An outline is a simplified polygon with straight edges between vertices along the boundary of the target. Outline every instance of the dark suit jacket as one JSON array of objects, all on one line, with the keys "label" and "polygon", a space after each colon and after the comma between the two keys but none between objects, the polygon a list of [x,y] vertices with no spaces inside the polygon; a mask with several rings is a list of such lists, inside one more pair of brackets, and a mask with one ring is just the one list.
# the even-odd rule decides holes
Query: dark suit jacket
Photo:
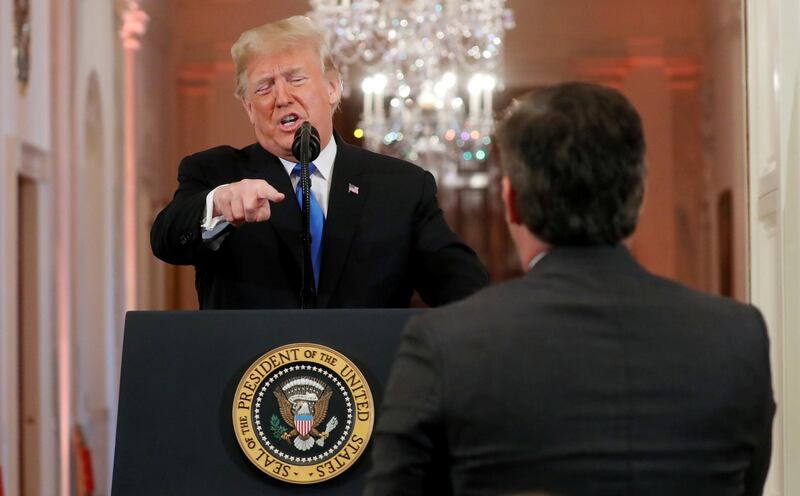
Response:
[{"label": "dark suit jacket", "polygon": [[373,466],[366,493],[371,496],[447,494],[443,489],[431,489],[438,478],[448,479],[455,494],[502,494],[687,496],[760,495],[769,463],[774,404],[771,389],[767,333],[760,313],[751,306],[703,294],[645,272],[623,247],[558,248],[547,255],[523,278],[485,290],[462,302],[435,310],[413,321],[406,330],[389,382],[373,441]]},{"label": "dark suit jacket", "polygon": [[[324,227],[323,250],[317,307],[408,307],[414,288],[429,305],[436,306],[466,297],[488,283],[487,273],[475,254],[448,228],[436,200],[436,185],[431,174],[407,162],[374,153],[349,145],[336,136],[338,148],[332,175],[327,218]],[[185,157],[179,168],[179,185],[172,201],[157,216],[151,230],[151,246],[156,257],[173,264],[193,264],[196,268],[196,287],[201,308],[299,308],[302,259],[300,210],[289,177],[279,159],[256,144],[240,149],[222,146]],[[245,224],[232,230],[216,252],[202,242],[200,228],[207,194],[217,186],[238,181],[245,178],[262,178],[286,196],[283,202],[271,204],[271,219],[266,222]],[[351,184],[358,188],[358,193],[348,191]]]}]

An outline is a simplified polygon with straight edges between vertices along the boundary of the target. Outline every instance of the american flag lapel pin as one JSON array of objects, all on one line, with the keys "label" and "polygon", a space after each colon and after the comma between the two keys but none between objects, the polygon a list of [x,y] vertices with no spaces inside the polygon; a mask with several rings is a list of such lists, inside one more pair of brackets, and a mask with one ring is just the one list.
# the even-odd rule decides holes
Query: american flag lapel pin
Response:
[{"label": "american flag lapel pin", "polygon": [[359,194],[359,187],[349,183],[348,186],[348,193],[349,193],[357,195]]}]

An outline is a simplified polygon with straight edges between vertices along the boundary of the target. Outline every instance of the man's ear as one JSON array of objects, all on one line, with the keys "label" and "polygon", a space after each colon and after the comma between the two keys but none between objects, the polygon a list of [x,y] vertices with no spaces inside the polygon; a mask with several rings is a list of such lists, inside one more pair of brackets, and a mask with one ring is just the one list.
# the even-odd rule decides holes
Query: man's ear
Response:
[{"label": "man's ear", "polygon": [[517,195],[508,176],[502,176],[502,198],[505,211],[506,221],[510,224],[518,225],[523,223],[519,214],[517,206]]},{"label": "man's ear", "polygon": [[338,75],[335,71],[329,71],[326,77],[328,84],[329,103],[333,109],[338,105],[341,99],[342,87],[341,81]]},{"label": "man's ear", "polygon": [[251,123],[251,125],[255,125],[255,121],[254,118],[252,104],[246,97],[242,96],[240,100],[244,108],[248,115],[248,117]]}]

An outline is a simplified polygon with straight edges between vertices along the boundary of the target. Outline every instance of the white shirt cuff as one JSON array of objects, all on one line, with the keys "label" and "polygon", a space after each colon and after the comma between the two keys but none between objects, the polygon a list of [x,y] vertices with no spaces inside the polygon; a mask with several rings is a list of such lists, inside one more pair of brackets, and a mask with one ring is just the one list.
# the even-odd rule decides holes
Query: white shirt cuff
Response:
[{"label": "white shirt cuff", "polygon": [[221,231],[230,224],[221,216],[212,217],[213,211],[213,202],[214,194],[222,185],[209,192],[206,198],[206,203],[205,207],[204,220],[201,225],[202,235],[202,239],[205,241],[210,241],[217,237]]}]

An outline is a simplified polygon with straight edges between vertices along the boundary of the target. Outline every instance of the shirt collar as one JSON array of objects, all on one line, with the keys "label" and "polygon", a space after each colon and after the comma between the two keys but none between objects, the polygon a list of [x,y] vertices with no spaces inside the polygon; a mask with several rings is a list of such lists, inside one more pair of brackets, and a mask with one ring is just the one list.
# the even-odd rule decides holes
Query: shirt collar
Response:
[{"label": "shirt collar", "polygon": [[[313,162],[317,170],[321,175],[323,179],[328,180],[331,176],[332,169],[337,151],[337,143],[332,135],[329,142],[319,155]],[[290,177],[297,162],[292,162],[279,157],[287,172]]]}]

